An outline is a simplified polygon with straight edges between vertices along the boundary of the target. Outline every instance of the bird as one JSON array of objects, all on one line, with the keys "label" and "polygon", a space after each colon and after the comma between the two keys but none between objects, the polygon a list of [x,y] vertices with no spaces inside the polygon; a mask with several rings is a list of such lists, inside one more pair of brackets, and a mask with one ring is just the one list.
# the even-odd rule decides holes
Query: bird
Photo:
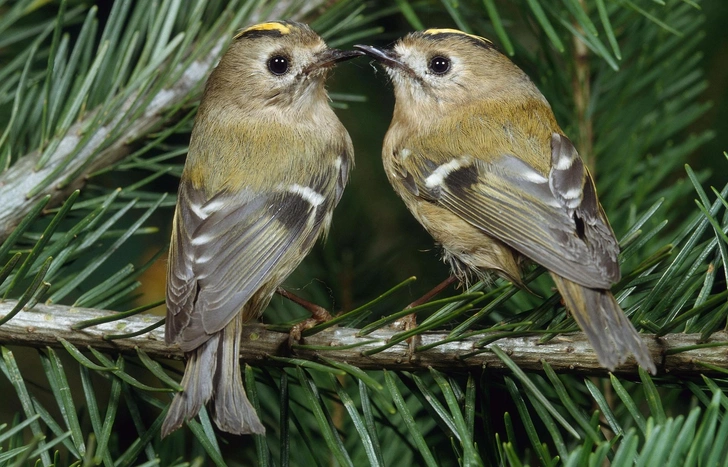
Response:
[{"label": "bird", "polygon": [[547,268],[572,316],[588,338],[602,367],[613,370],[633,355],[640,366],[655,374],[656,368],[648,348],[615,299],[610,289],[620,278],[618,243],[597,195],[593,178],[571,141],[560,128],[548,102],[529,77],[487,39],[455,29],[434,28],[408,34],[388,48],[360,45],[353,46],[377,61],[386,71],[394,87],[395,103],[391,122],[383,141],[382,158],[387,178],[412,214],[441,247],[444,261],[449,265],[453,276],[462,283],[498,275],[525,289],[521,276],[523,267],[531,261]]},{"label": "bird", "polygon": [[318,238],[326,235],[334,209],[341,197],[353,165],[353,146],[348,133],[333,111],[325,86],[327,71],[338,62],[363,54],[358,51],[345,51],[329,48],[321,37],[305,24],[285,21],[272,21],[253,25],[238,32],[207,81],[192,130],[189,149],[181,177],[173,223],[167,272],[165,341],[169,345],[178,345],[187,357],[181,391],[174,396],[161,430],[164,438],[198,413],[212,398],[213,419],[220,430],[234,434],[261,434],[266,431],[243,388],[239,358],[242,326],[261,315],[278,287],[310,251]]}]

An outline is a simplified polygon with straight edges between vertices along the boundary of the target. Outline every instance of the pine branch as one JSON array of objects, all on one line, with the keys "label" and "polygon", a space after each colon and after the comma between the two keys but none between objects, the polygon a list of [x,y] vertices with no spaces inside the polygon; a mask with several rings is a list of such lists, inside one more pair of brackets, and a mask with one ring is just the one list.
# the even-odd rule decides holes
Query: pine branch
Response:
[{"label": "pine branch", "polygon": [[[241,357],[247,361],[278,365],[271,357],[294,357],[310,361],[325,359],[338,362],[344,362],[362,369],[421,370],[432,368],[449,371],[481,369],[506,370],[504,362],[488,349],[497,344],[523,370],[542,370],[545,361],[558,373],[577,373],[581,375],[604,375],[608,372],[599,366],[594,353],[583,333],[561,334],[542,345],[538,335],[500,338],[480,347],[482,339],[497,338],[496,333],[480,334],[415,352],[415,358],[409,358],[409,345],[401,343],[371,355],[363,355],[367,351],[385,344],[397,331],[381,329],[362,337],[356,335],[360,330],[349,328],[330,328],[305,338],[291,349],[287,346],[288,334],[272,331],[259,323],[244,327]],[[163,330],[159,327],[137,337],[108,339],[113,336],[136,333],[161,320],[160,316],[144,313],[78,330],[73,329],[81,322],[119,314],[111,311],[85,308],[40,304],[20,313],[0,328],[0,344],[36,347],[61,347],[60,338],[80,348],[91,346],[97,350],[112,350],[135,355],[137,348],[154,357],[181,359],[184,355],[179,349],[165,344]],[[702,343],[700,334],[673,333],[657,338],[649,333],[644,336],[661,372],[674,376],[695,377],[702,375],[724,375],[728,369],[728,362],[725,358],[728,333],[719,331]],[[448,332],[435,332],[419,335],[417,345],[427,346],[448,339]],[[636,364],[632,361],[616,369],[617,374],[637,374]],[[12,310],[16,302],[12,299],[0,303],[0,318]]]},{"label": "pine branch", "polygon": [[[95,122],[99,120],[98,109],[88,112],[67,131],[53,151],[48,154],[41,148],[21,157],[17,162],[0,176],[0,199],[4,200],[0,205],[0,242],[4,241],[38,201],[51,194],[50,206],[55,206],[84,184],[87,176],[119,161],[132,152],[131,143],[148,134],[168,117],[165,113],[185,102],[197,99],[209,70],[217,60],[228,37],[222,37],[208,53],[187,65],[180,77],[173,85],[158,90],[151,95],[146,95],[150,88],[143,86],[130,94],[114,117],[105,124],[96,126]],[[293,0],[278,1],[272,10],[266,6],[260,6],[247,17],[247,22],[252,24],[269,19],[277,19],[284,12],[296,11],[289,18],[293,20],[300,19],[323,4],[324,0],[309,2],[304,6],[297,5]],[[131,123],[124,125],[124,119],[134,114],[138,115]],[[119,126],[124,128],[121,133],[116,133]],[[91,134],[86,134],[89,128],[93,129]],[[149,103],[145,109],[138,108]],[[192,43],[189,47],[193,48],[197,45]],[[114,141],[109,144],[109,137]],[[39,186],[45,187],[38,191]]]},{"label": "pine branch", "polygon": [[[589,107],[591,96],[591,81],[593,77],[591,73],[588,48],[582,41],[575,37],[573,40],[573,61],[575,68],[572,83],[577,122],[578,134],[578,142],[580,149],[580,154],[586,164],[595,177],[596,171],[593,149],[593,122],[591,113]],[[579,28],[578,24],[574,27]]]}]

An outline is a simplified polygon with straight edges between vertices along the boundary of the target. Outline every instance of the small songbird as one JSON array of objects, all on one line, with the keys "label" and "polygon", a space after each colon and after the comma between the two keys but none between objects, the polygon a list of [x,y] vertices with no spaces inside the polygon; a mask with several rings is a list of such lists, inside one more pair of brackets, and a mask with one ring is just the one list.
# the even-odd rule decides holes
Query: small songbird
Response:
[{"label": "small songbird", "polygon": [[443,258],[460,281],[483,277],[490,270],[523,287],[520,270],[525,258],[548,268],[569,310],[590,341],[601,365],[612,370],[632,353],[640,365],[654,373],[655,367],[648,349],[612,295],[609,287],[619,279],[618,244],[597,196],[593,179],[574,147],[558,125],[548,102],[525,73],[495,49],[489,40],[453,29],[431,29],[401,38],[391,49],[354,46],[382,64],[393,82],[396,101],[392,120],[383,145],[383,164],[389,180],[410,211],[443,248]]},{"label": "small songbird", "polygon": [[351,138],[331,108],[325,86],[326,73],[336,62],[363,54],[358,51],[346,52],[328,48],[324,41],[305,24],[280,21],[254,25],[238,33],[208,79],[192,132],[189,150],[181,179],[173,226],[167,274],[166,343],[177,344],[186,353],[187,361],[181,392],[175,395],[161,432],[164,437],[195,416],[207,401],[214,398],[213,418],[220,429],[234,434],[261,433],[265,431],[243,388],[239,362],[242,326],[260,315],[283,280],[298,266],[317,240],[329,227],[333,210],[342,195],[354,157]]}]

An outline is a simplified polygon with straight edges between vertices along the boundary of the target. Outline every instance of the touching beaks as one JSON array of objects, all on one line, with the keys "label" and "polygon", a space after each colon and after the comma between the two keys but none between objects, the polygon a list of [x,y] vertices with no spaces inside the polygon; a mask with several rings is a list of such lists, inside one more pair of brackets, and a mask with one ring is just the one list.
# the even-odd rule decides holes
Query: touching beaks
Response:
[{"label": "touching beaks", "polygon": [[328,49],[317,55],[317,61],[308,68],[307,72],[322,68],[328,68],[339,62],[351,59],[365,54],[363,51],[353,50],[346,51],[337,49]]},{"label": "touching beaks", "polygon": [[407,68],[405,64],[397,59],[397,58],[391,49],[381,49],[376,47],[365,45],[355,45],[353,48],[375,59],[387,67],[398,68]]}]

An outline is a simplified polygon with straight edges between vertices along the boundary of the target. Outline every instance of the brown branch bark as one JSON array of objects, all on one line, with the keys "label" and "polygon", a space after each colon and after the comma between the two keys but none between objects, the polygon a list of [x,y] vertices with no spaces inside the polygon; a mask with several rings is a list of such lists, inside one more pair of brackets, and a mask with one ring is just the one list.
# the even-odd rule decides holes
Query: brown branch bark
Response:
[{"label": "brown branch bark", "polygon": [[[315,361],[322,357],[348,363],[363,369],[419,370],[431,367],[445,371],[488,369],[506,370],[504,363],[492,353],[487,351],[467,358],[461,357],[474,351],[474,345],[485,336],[472,337],[438,346],[411,356],[408,352],[409,346],[404,342],[368,357],[361,352],[385,344],[397,332],[383,329],[362,337],[357,336],[357,329],[335,327],[302,339],[302,346],[321,347],[325,350],[296,346],[288,348],[288,334],[271,331],[259,323],[245,326],[241,356],[244,360],[255,365],[280,365],[268,358],[272,356],[290,356]],[[145,328],[162,318],[148,313],[76,331],[71,328],[79,322],[114,314],[110,311],[54,305],[37,305],[31,309],[23,311],[0,327],[0,344],[37,347],[60,346],[59,339],[65,339],[81,349],[91,346],[99,350],[132,354],[139,348],[154,357],[180,359],[184,354],[175,346],[167,346],[164,341],[163,329],[159,328],[139,337],[109,341],[104,339],[105,335],[135,332]],[[599,366],[591,347],[582,332],[556,337],[546,344],[539,345],[539,336],[503,338],[493,343],[503,349],[518,366],[525,370],[541,370],[543,361],[548,362],[556,372],[586,375],[605,375],[607,371]],[[727,345],[672,353],[676,349],[699,344],[700,335],[675,333],[660,338],[647,334],[643,335],[661,373],[687,377],[722,374],[702,364],[728,370],[728,333],[718,331],[707,342]],[[424,333],[419,338],[422,346],[448,338],[446,332]],[[615,370],[619,374],[635,374],[637,369],[633,360]],[[0,318],[9,312],[17,302],[10,300],[0,302]],[[336,347],[369,342],[359,347],[341,349]]]},{"label": "brown branch bark", "polygon": [[[593,122],[588,110],[591,97],[591,89],[590,85],[591,73],[589,58],[589,51],[585,44],[576,35],[573,39],[574,48],[573,55],[575,66],[575,71],[572,83],[578,128],[578,141],[579,153],[587,166],[590,170],[593,176],[595,176],[595,160],[593,152]],[[573,25],[583,33],[581,26],[577,22]],[[583,0],[579,3],[584,6]]]}]

